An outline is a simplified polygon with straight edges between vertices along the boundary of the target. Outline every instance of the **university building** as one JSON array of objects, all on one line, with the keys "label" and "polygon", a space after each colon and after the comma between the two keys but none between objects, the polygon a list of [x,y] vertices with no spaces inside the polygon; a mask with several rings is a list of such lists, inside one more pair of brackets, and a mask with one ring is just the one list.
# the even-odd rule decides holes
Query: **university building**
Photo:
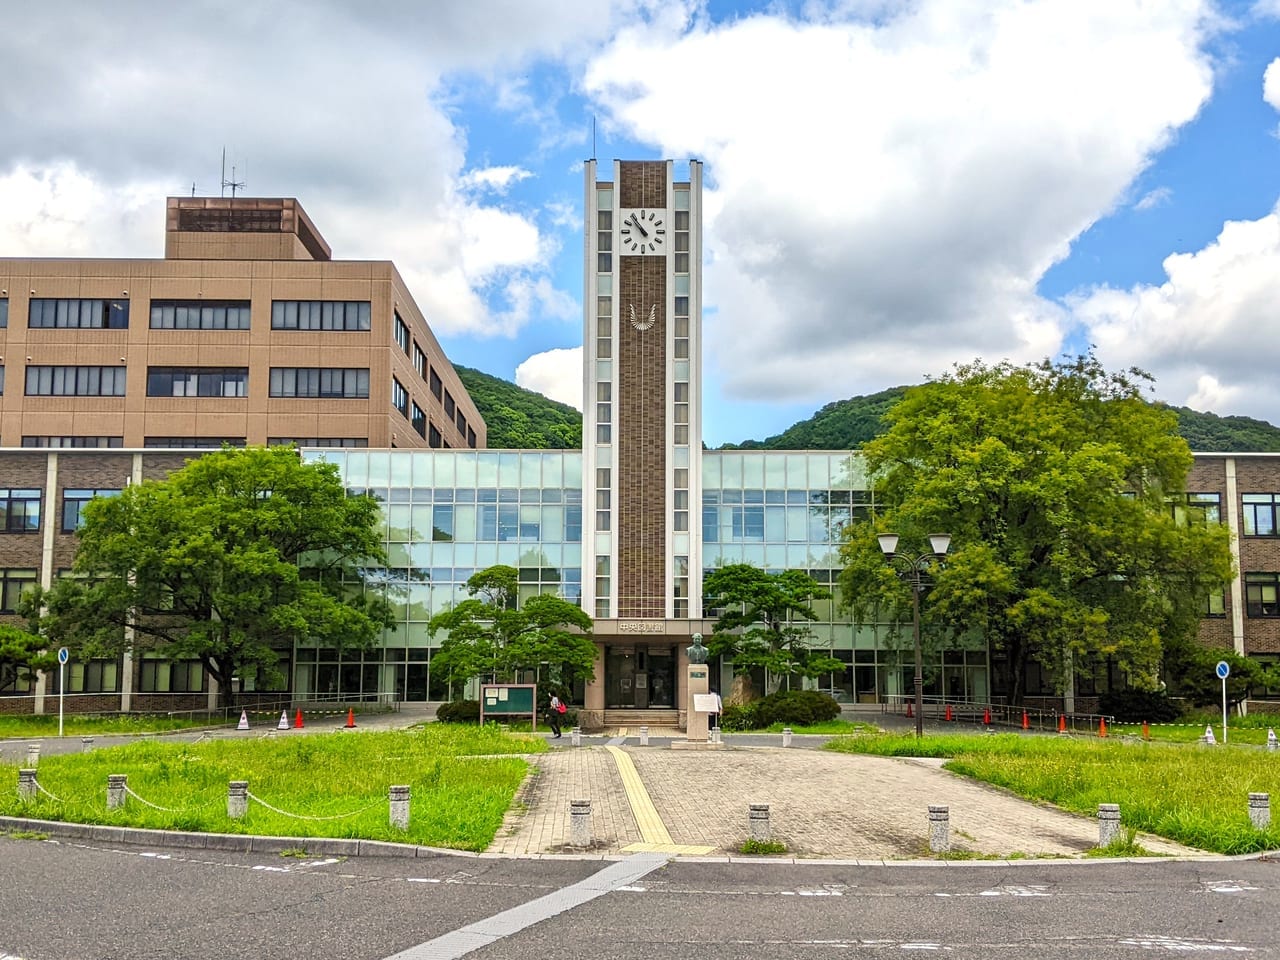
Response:
[{"label": "university building", "polygon": [[[305,460],[333,462],[351,491],[373,493],[384,505],[387,570],[364,573],[363,589],[388,590],[397,623],[378,648],[361,653],[302,647],[280,651],[292,700],[443,700],[455,695],[431,666],[440,641],[426,629],[432,614],[467,596],[464,583],[476,571],[500,563],[518,568],[521,597],[552,590],[582,606],[595,620],[595,679],[575,692],[585,727],[621,722],[641,711],[655,724],[680,721],[686,648],[693,633],[710,634],[714,622],[702,604],[703,573],[725,563],[747,563],[769,570],[801,569],[836,592],[842,529],[874,511],[873,494],[858,455],[834,451],[703,451],[701,406],[702,170],[700,162],[587,162],[585,171],[583,450],[484,450],[484,426],[390,263],[334,262],[295,201],[171,200],[165,261],[0,261],[0,280],[10,296],[7,356],[29,355],[23,382],[43,390],[41,368],[89,365],[107,343],[138,343],[147,349],[118,351],[149,387],[153,366],[244,370],[243,394],[202,394],[200,373],[170,375],[171,393],[129,388],[117,399],[87,401],[19,389],[1,398],[0,443],[13,448],[33,435],[62,450],[0,450],[6,533],[0,539],[0,612],[11,613],[26,584],[48,582],[71,563],[78,510],[87,499],[175,469],[190,453],[155,448],[160,437],[298,442]],[[1231,528],[1239,576],[1206,604],[1202,638],[1260,659],[1280,660],[1280,454],[1198,454],[1185,501],[1172,507]],[[912,691],[911,634],[890,623],[853,625],[835,598],[815,603],[814,643],[846,666],[818,683],[849,701],[876,702]],[[125,658],[74,665],[68,684],[87,709],[189,709],[214,703],[216,692],[197,665]],[[1006,666],[980,642],[930,655],[924,692],[985,702],[1010,689]],[[350,366],[367,372],[367,397],[279,394],[277,372]],[[1109,664],[1079,664],[1066,708],[1086,711],[1109,686],[1124,682]],[[45,300],[100,299],[106,326],[45,322]],[[55,677],[26,686],[0,677],[0,709],[43,710]],[[196,327],[191,299],[204,291],[221,305],[247,304],[248,327],[205,326],[203,304]],[[147,323],[112,328],[112,306],[126,289]],[[1030,698],[1063,703],[1034,667],[1026,685]],[[727,692],[732,676],[727,664],[712,662],[712,688]],[[83,449],[86,437],[121,437],[120,450]],[[367,306],[365,328],[347,329],[348,303]],[[253,678],[241,678],[245,695],[261,691]],[[415,410],[430,429],[415,428]]]}]

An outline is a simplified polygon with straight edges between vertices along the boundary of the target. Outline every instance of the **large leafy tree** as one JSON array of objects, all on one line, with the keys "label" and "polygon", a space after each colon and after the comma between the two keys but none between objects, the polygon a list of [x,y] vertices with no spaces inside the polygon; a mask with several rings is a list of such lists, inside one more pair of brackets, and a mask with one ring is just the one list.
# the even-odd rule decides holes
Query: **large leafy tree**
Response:
[{"label": "large leafy tree", "polygon": [[37,634],[11,623],[0,624],[0,688],[15,680],[25,681],[37,671],[53,669],[57,663],[56,654],[48,648],[48,642]]},{"label": "large leafy tree", "polygon": [[748,564],[729,564],[716,569],[704,579],[703,591],[707,607],[722,609],[707,647],[711,653],[729,658],[735,673],[741,677],[754,668],[763,667],[774,680],[792,674],[813,678],[845,668],[843,663],[823,652],[811,649],[812,633],[807,624],[817,619],[812,606],[814,601],[831,598],[830,592],[806,573],[794,570],[770,573]]},{"label": "large leafy tree", "polygon": [[1075,659],[1110,658],[1126,669],[1136,686],[1155,682],[1164,644],[1191,641],[1207,597],[1233,574],[1225,527],[1178,521],[1168,502],[1183,493],[1192,458],[1171,410],[1145,403],[1141,394],[1151,378],[1139,370],[1109,374],[1090,353],[1061,363],[970,365],[908,392],[887,416],[889,431],[863,448],[880,506],[873,521],[852,527],[842,550],[841,594],[859,621],[884,612],[910,622],[910,593],[882,556],[874,535],[881,531],[898,532],[905,551],[927,551],[927,533],[950,532],[953,544],[922,608],[928,637],[955,636],[970,629],[983,632],[993,651],[1008,658],[1012,700],[1022,701],[1024,668],[1033,657],[1062,682]]},{"label": "large leafy tree", "polygon": [[343,571],[375,571],[383,560],[380,506],[369,496],[348,496],[333,464],[304,464],[290,448],[226,449],[200,457],[166,478],[127,487],[119,497],[96,500],[86,505],[73,576],[61,578],[40,600],[47,609],[42,631],[52,639],[76,645],[84,656],[111,655],[130,645],[135,652],[156,651],[171,659],[199,659],[227,697],[237,674],[260,671],[278,679],[278,650],[299,642],[343,649],[366,648],[380,640],[391,611],[383,589],[355,590],[343,586]]},{"label": "large leafy tree", "polygon": [[439,651],[433,658],[433,669],[442,670],[450,683],[462,684],[474,678],[491,678],[497,681],[511,680],[518,671],[536,671],[545,679],[567,685],[576,679],[593,680],[596,648],[590,637],[593,626],[591,618],[578,606],[554,594],[537,594],[519,602],[517,569],[506,565],[497,565],[476,572],[466,583],[469,598],[434,616],[428,625],[432,635],[448,631]]}]

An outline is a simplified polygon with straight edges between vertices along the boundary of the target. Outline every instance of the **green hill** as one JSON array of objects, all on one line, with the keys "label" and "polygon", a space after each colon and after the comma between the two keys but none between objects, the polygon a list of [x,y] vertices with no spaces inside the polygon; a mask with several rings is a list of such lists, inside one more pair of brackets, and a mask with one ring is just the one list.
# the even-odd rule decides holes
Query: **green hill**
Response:
[{"label": "green hill", "polygon": [[454,368],[487,424],[487,447],[494,449],[582,449],[582,414],[575,408],[552,400],[502,379],[471,368],[455,364]]},{"label": "green hill", "polygon": [[[883,416],[903,395],[906,387],[895,387],[871,395],[860,396],[827,404],[808,419],[796,423],[782,433],[764,440],[751,440],[723,445],[720,449],[831,450],[856,449],[884,430]],[[1280,429],[1264,421],[1239,416],[1223,417],[1182,407],[1173,407],[1179,418],[1179,431],[1195,452],[1265,452],[1280,451]]]}]

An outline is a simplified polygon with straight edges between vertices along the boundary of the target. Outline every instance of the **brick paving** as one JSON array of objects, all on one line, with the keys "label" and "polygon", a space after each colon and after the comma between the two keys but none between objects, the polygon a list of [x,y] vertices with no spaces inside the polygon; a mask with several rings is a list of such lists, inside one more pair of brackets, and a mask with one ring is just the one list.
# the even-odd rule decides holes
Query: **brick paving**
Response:
[{"label": "brick paving", "polygon": [[[940,761],[894,759],[772,747],[730,747],[717,751],[674,751],[663,746],[625,747],[675,844],[712,846],[720,854],[734,853],[748,836],[747,804],[769,802],[773,834],[794,856],[868,860],[893,860],[927,856],[928,804],[949,805],[953,848],[990,856],[1078,856],[1097,842],[1097,820],[1021,800],[999,789],[940,770]],[[594,852],[616,852],[641,838],[615,763],[604,749],[586,745],[529,758],[539,769],[521,789],[517,806],[488,852],[506,855],[581,852],[567,846],[569,799],[592,799]],[[1141,836],[1139,842],[1154,853],[1189,854],[1197,852],[1155,837]]]}]

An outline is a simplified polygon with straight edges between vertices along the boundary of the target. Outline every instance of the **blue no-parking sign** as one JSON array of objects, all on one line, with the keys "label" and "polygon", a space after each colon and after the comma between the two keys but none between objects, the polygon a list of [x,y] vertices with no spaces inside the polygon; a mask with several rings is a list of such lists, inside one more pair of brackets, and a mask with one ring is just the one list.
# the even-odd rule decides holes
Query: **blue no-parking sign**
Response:
[{"label": "blue no-parking sign", "polygon": [[1216,666],[1216,674],[1218,678],[1224,680],[1228,678],[1230,671],[1230,665],[1225,661],[1219,661]]},{"label": "blue no-parking sign", "polygon": [[66,664],[69,659],[69,650],[65,646],[59,648],[57,656],[59,664]]}]

